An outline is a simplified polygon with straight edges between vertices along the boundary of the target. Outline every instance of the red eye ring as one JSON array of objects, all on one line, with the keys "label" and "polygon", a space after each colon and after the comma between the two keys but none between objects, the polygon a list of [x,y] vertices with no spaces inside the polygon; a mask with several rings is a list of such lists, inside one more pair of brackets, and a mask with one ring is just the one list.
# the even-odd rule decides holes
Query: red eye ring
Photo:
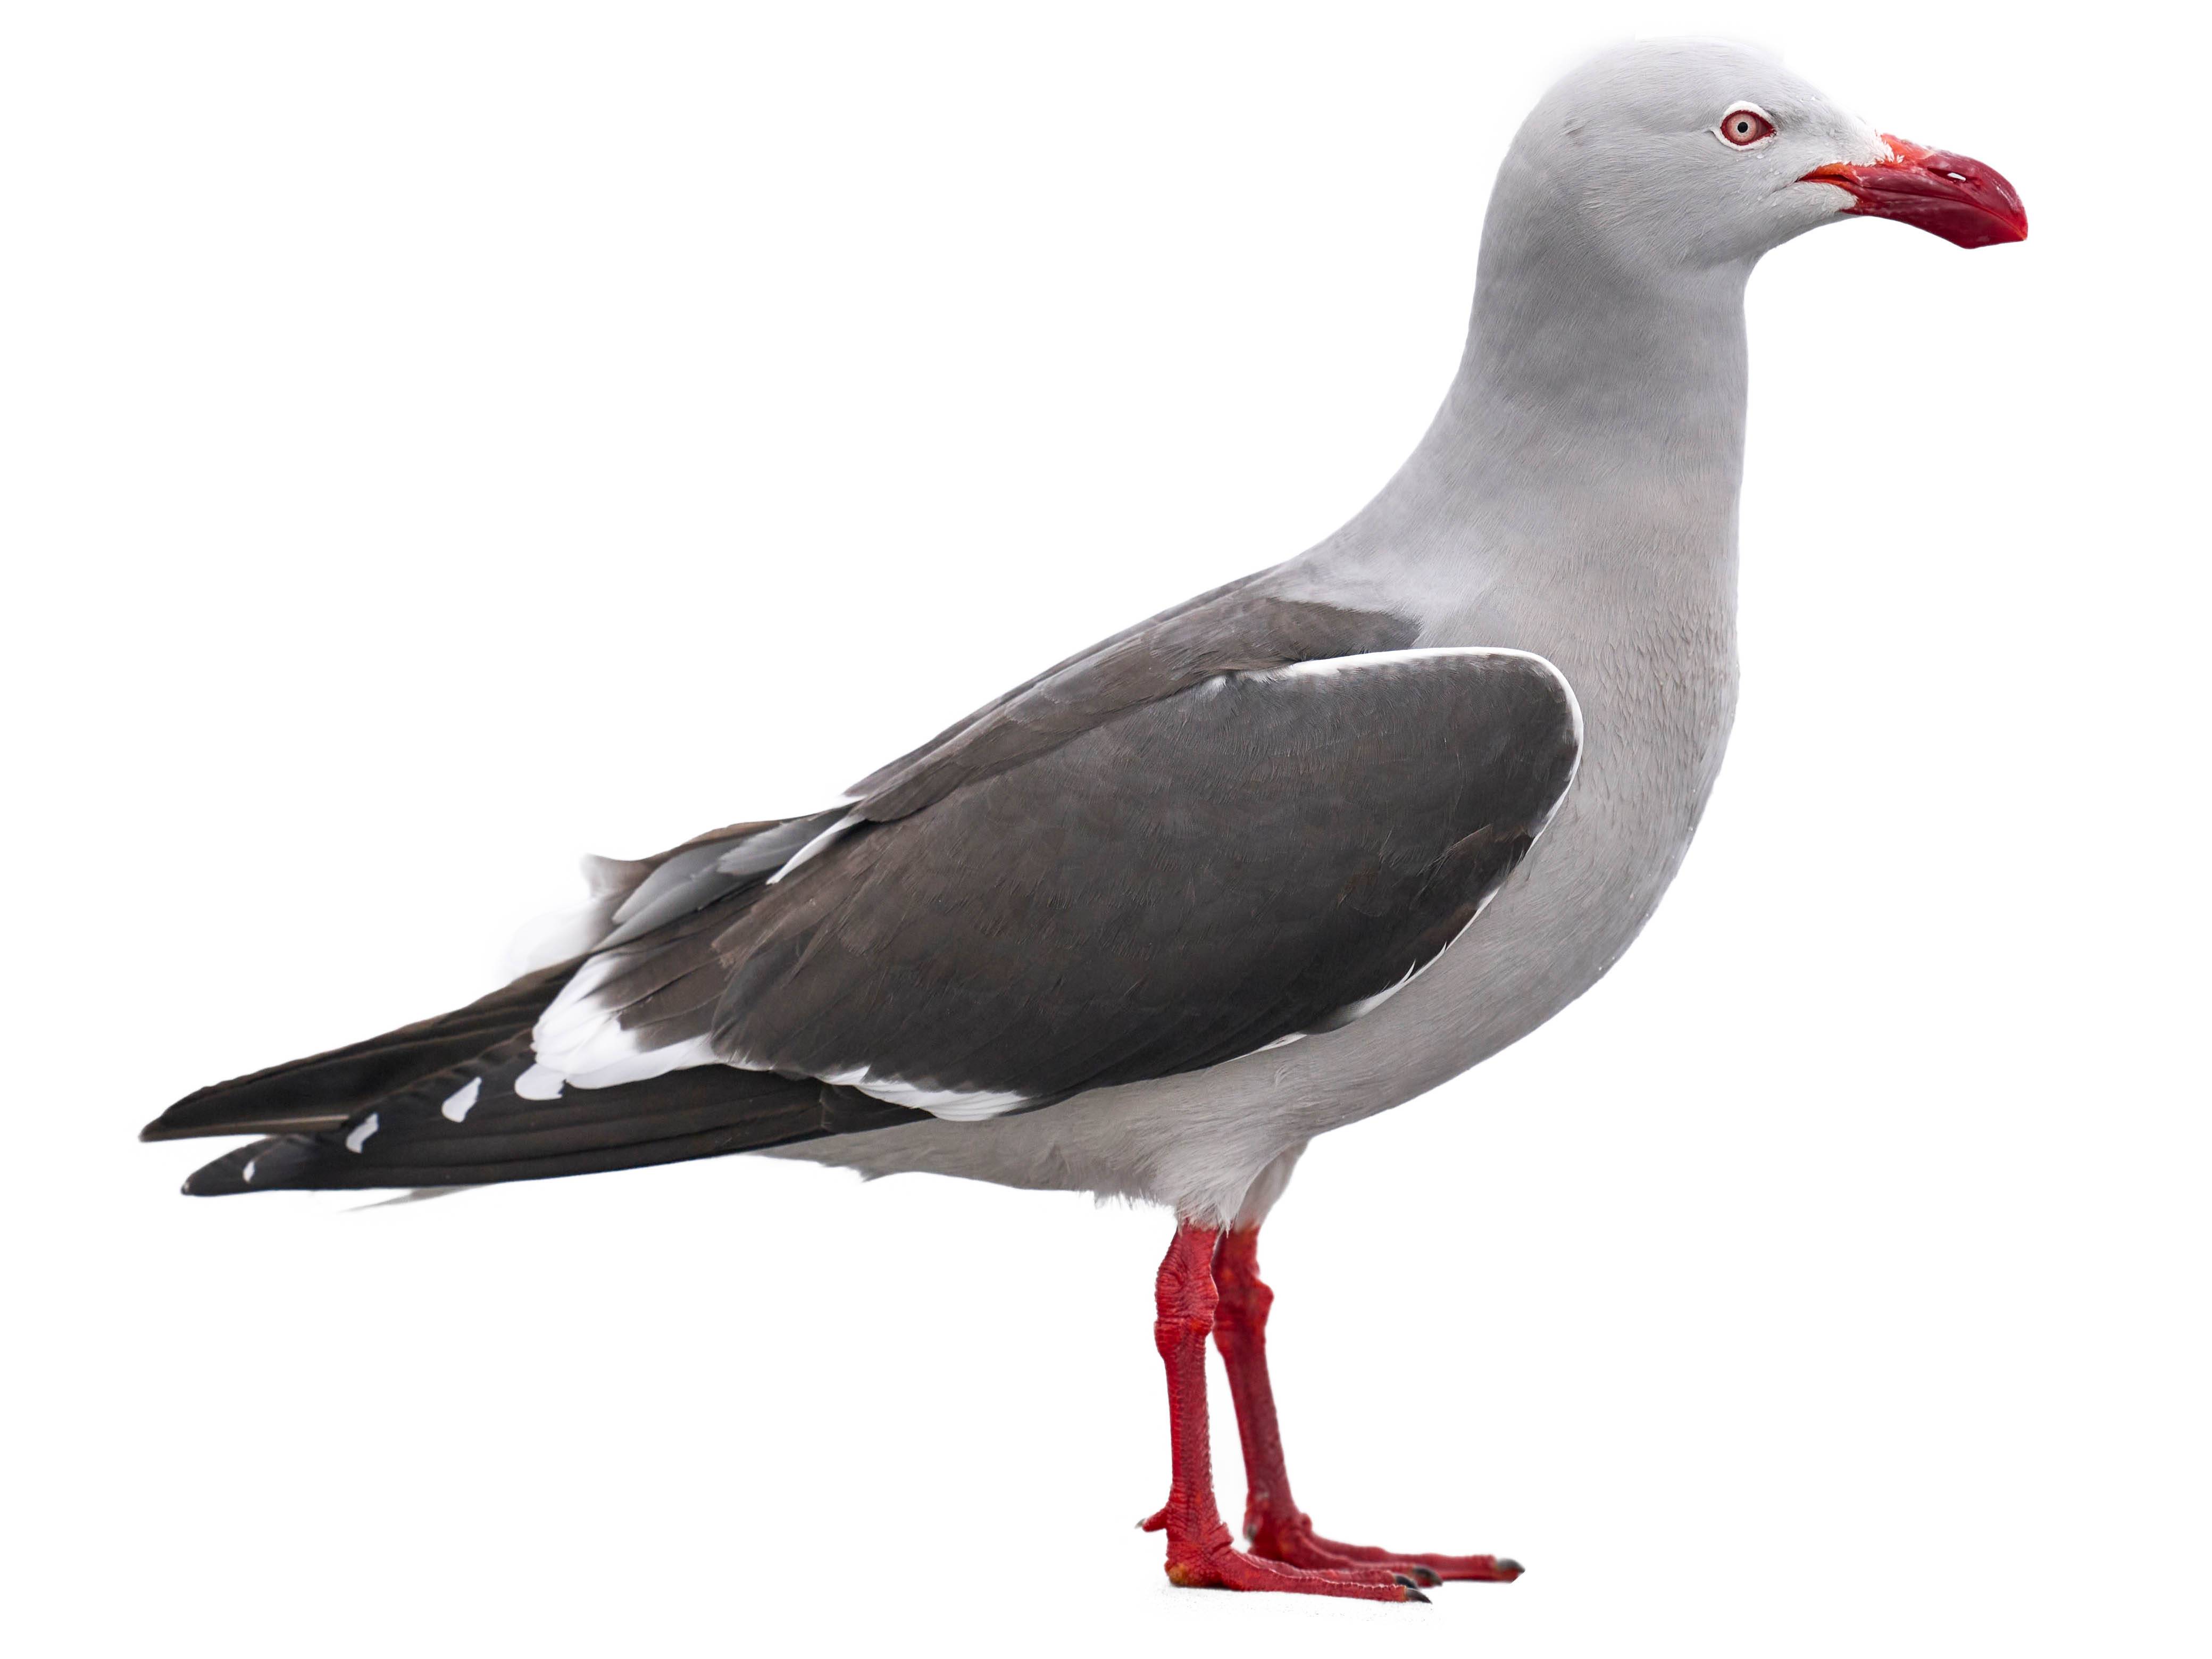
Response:
[{"label": "red eye ring", "polygon": [[1774,122],[1755,106],[1740,106],[1729,110],[1723,117],[1717,131],[1723,140],[1735,147],[1747,148],[1773,136],[1777,131]]}]

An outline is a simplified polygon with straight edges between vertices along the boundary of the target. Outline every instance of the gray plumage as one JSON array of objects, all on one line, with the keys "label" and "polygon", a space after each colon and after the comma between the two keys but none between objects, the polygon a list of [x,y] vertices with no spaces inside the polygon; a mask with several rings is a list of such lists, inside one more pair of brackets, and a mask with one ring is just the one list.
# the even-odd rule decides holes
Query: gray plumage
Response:
[{"label": "gray plumage", "polygon": [[[1806,173],[1890,156],[1885,140],[1765,58],[1741,48],[1675,41],[1620,49],[1562,81],[1521,128],[1492,192],[1468,347],[1442,409],[1411,459],[1359,515],[1310,552],[1170,610],[1054,667],[862,781],[847,804],[807,817],[721,830],[654,860],[602,865],[583,955],[425,1027],[195,1095],[149,1133],[278,1132],[204,1170],[191,1191],[469,1182],[761,1149],[884,1174],[913,1170],[1146,1198],[1211,1224],[1263,1215],[1310,1138],[1418,1096],[1528,1033],[1597,981],[1641,930],[1679,866],[1718,770],[1735,702],[1736,511],[1745,425],[1744,284],[1763,252],[1852,209],[1847,194]],[[1780,131],[1746,148],[1723,139],[1717,119],[1749,100]]]}]

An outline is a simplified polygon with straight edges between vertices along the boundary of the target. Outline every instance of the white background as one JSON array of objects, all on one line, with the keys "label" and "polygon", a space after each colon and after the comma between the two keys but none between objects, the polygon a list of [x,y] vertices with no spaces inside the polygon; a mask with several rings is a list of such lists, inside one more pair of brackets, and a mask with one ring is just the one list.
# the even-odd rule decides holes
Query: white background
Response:
[{"label": "white background", "polygon": [[[4,467],[9,836],[4,1626],[20,1654],[1134,1652],[1796,1655],[2203,1652],[2207,1447],[2203,617],[2203,41],[2119,5],[2040,24],[2014,6],[1153,7],[19,6],[0,45],[0,467]],[[173,1188],[214,1146],[134,1145],[137,1126],[191,1087],[458,1004],[489,988],[514,928],[575,895],[576,853],[643,854],[728,820],[815,807],[856,775],[1066,649],[1323,537],[1376,489],[1424,427],[1457,357],[1488,181],[1526,106],[1577,55],[1629,33],[1747,33],[1889,131],[1983,157],[2022,189],[2034,239],[1973,255],[1892,224],[1847,224],[1778,252],[1753,282],[1741,720],[1703,837],[1648,936],[1597,991],[1479,1073],[1316,1146],[1267,1232],[1276,1368],[1298,1494],[1327,1532],[1402,1547],[1510,1551],[1532,1568],[1518,1585],[1448,1587],[1428,1609],[1172,1591],[1136,1522],[1165,1490],[1165,1426],[1149,1294],[1166,1218],[1057,1196],[728,1159],[356,1212],[315,1196],[190,1203]],[[1225,1397],[1216,1389],[1224,1511],[1242,1507]]]}]

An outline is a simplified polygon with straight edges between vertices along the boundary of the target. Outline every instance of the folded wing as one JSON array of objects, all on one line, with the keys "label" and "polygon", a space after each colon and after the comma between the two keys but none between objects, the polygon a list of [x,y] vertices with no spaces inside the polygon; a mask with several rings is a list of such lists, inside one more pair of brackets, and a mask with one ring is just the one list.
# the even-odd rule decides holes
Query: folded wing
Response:
[{"label": "folded wing", "polygon": [[[1397,650],[1210,674],[1173,694],[1125,707],[1011,759],[981,741],[957,782],[902,815],[871,820],[866,799],[837,841],[727,918],[700,914],[655,937],[616,945],[588,963],[537,1024],[536,1049],[550,1078],[619,1084],[661,1068],[714,1063],[823,1081],[948,1118],[984,1117],[1096,1088],[1200,1068],[1358,1018],[1442,953],[1523,856],[1566,793],[1580,750],[1573,693],[1551,664],[1519,651]],[[915,792],[928,760],[887,781],[885,790]]]},{"label": "folded wing", "polygon": [[1496,891],[1560,804],[1579,758],[1580,722],[1571,690],[1551,664],[1516,650],[1414,649],[1407,618],[1286,597],[1262,573],[1164,613],[1042,673],[862,782],[844,806],[799,818],[734,825],[638,864],[600,863],[576,959],[527,976],[466,1010],[194,1094],[148,1127],[148,1137],[270,1133],[201,1170],[186,1190],[212,1194],[292,1187],[453,1186],[637,1166],[919,1121],[1033,1109],[1090,1089],[1195,1069],[1341,1024],[1380,1005],[1442,951]]}]

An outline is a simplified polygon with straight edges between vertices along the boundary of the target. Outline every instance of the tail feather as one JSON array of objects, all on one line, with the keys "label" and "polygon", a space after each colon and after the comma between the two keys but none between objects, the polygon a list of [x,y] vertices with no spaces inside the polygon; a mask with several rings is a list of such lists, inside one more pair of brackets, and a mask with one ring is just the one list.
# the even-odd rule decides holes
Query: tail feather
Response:
[{"label": "tail feather", "polygon": [[460,1187],[585,1174],[706,1158],[926,1119],[927,1114],[878,1102],[847,1089],[712,1065],[603,1089],[570,1091],[554,1102],[532,1102],[487,1085],[463,1122],[451,1122],[435,1097],[459,1072],[375,1106],[338,1131],[267,1138],[226,1154],[192,1174],[183,1191],[199,1197],[273,1190]]},{"label": "tail feather", "polygon": [[[204,1196],[289,1188],[449,1188],[585,1173],[697,1158],[920,1120],[929,1115],[817,1081],[711,1064],[601,1088],[568,1087],[550,1100],[518,1094],[514,1086],[533,1064],[532,1028],[583,959],[574,957],[526,975],[468,1006],[365,1041],[204,1089],[176,1103],[141,1132],[148,1141],[250,1133],[266,1137],[216,1158],[187,1179],[185,1193]],[[627,927],[695,930],[720,925],[714,915],[746,903],[799,842],[837,811],[801,819],[732,826],[660,857],[598,872],[593,890],[619,935]]]},{"label": "tail feather", "polygon": [[141,1131],[142,1140],[155,1141],[219,1135],[331,1128],[344,1123],[361,1105],[480,1055],[493,1045],[529,1028],[576,966],[573,960],[530,974],[463,1008],[344,1047],[204,1088],[178,1102]]}]

